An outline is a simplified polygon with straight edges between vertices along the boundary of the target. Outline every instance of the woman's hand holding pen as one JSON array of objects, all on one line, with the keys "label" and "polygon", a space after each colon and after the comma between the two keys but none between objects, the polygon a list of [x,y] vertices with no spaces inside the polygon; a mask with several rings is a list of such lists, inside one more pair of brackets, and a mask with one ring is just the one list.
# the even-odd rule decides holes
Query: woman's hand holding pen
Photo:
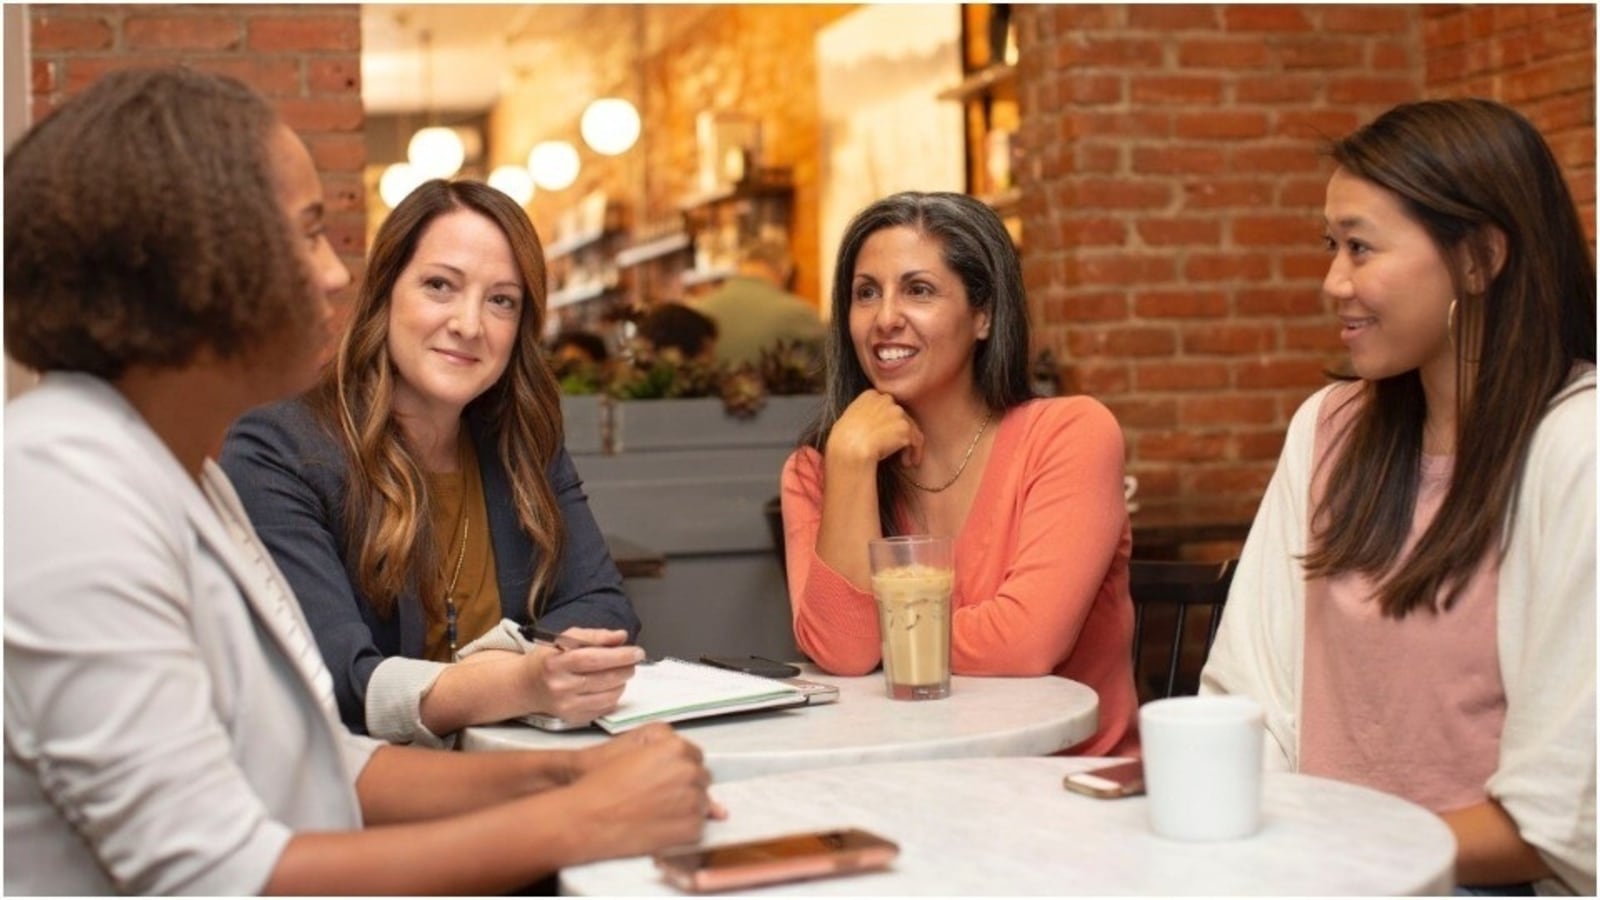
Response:
[{"label": "woman's hand holding pen", "polygon": [[589,721],[616,709],[625,685],[645,656],[641,647],[626,645],[627,633],[620,630],[572,628],[563,632],[552,642],[541,641],[527,656],[526,683],[533,705],[530,711],[551,714],[568,721],[579,722]]}]

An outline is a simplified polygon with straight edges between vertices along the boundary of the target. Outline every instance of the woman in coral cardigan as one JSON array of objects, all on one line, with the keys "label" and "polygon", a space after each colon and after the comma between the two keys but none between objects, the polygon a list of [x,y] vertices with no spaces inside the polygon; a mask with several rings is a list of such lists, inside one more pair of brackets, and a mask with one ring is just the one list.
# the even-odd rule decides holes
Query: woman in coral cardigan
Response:
[{"label": "woman in coral cardigan", "polygon": [[1028,378],[1028,327],[1019,260],[1005,227],[989,207],[962,194],[902,193],[878,201],[855,216],[841,243],[835,270],[827,391],[823,413],[784,467],[781,493],[797,644],[822,668],[840,674],[866,674],[880,663],[879,625],[871,588],[867,542],[882,536],[920,532],[952,536],[956,552],[950,665],[956,674],[1006,676],[1061,675],[1087,684],[1099,693],[1100,730],[1073,751],[1092,755],[1125,752],[1136,747],[1128,562],[1132,538],[1123,495],[1123,438],[1109,410],[1089,397],[1034,399]]}]

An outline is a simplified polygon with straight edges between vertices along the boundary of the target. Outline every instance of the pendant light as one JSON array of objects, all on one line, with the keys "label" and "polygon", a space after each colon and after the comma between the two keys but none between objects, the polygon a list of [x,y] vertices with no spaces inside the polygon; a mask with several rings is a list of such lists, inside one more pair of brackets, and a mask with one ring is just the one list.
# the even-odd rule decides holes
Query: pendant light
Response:
[{"label": "pendant light", "polygon": [[639,114],[632,104],[624,98],[600,98],[590,103],[582,115],[580,122],[580,132],[587,145],[599,154],[610,156],[619,155],[632,147],[640,135],[641,123]]},{"label": "pendant light", "polygon": [[391,209],[395,207],[428,178],[408,162],[398,162],[386,167],[379,180],[379,194],[385,204]]},{"label": "pendant light", "polygon": [[465,160],[465,145],[454,129],[438,126],[422,128],[413,135],[408,145],[408,160],[412,167],[422,173],[425,178],[450,178],[459,172]]},{"label": "pendant light", "polygon": [[[459,172],[465,160],[465,147],[460,137],[453,129],[438,126],[424,127],[414,134],[408,145],[408,161],[427,178],[450,178]],[[431,30],[424,29],[419,33],[424,67],[424,91],[425,107],[431,120],[434,116],[433,99],[433,56]]]},{"label": "pendant light", "polygon": [[488,176],[487,183],[510,197],[521,206],[526,206],[535,194],[535,185],[529,170],[523,166],[508,164],[496,167]]},{"label": "pendant light", "polygon": [[580,161],[576,149],[567,141],[554,140],[541,142],[533,147],[529,155],[527,167],[535,184],[543,190],[558,191],[567,188],[576,180],[580,169]]}]

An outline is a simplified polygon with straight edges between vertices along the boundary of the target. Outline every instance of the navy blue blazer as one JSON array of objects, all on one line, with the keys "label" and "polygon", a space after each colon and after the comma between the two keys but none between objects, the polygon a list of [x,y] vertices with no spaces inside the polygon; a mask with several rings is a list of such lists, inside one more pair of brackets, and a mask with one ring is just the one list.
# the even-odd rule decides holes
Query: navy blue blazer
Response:
[{"label": "navy blue blazer", "polygon": [[[220,462],[237,491],[255,527],[298,599],[332,676],[341,717],[352,730],[365,734],[365,688],[381,660],[396,655],[421,658],[427,628],[419,596],[412,590],[400,596],[394,614],[382,619],[357,587],[353,560],[344,560],[346,465],[335,439],[300,398],[252,410],[235,423],[227,435]],[[561,511],[565,534],[561,560],[540,617],[540,626],[556,631],[575,626],[624,629],[635,642],[641,625],[622,589],[622,581],[587,502],[578,473],[563,447],[546,472]],[[503,616],[525,624],[529,619],[528,598],[538,551],[517,520],[506,470],[486,424],[468,416],[480,466]]]}]

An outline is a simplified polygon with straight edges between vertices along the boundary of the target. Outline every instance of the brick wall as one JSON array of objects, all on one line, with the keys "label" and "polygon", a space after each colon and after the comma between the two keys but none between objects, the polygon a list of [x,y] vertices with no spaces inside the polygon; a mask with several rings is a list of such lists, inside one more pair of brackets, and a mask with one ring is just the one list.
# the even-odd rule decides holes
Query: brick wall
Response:
[{"label": "brick wall", "polygon": [[1321,205],[1328,166],[1316,153],[1320,138],[1339,136],[1397,103],[1429,96],[1481,95],[1512,103],[1543,129],[1568,174],[1593,239],[1595,183],[1594,10],[1585,6],[1480,6],[1101,5],[1017,8],[1021,58],[1025,273],[1039,340],[1065,360],[1068,385],[1100,397],[1116,412],[1128,439],[1129,471],[1140,476],[1143,496],[1199,498],[1244,512],[1253,510],[1269,478],[1290,415],[1344,357],[1319,294],[1327,260],[1319,247]]},{"label": "brick wall", "polygon": [[1425,92],[1429,96],[1482,96],[1513,105],[1540,128],[1565,170],[1592,243],[1595,236],[1595,11],[1592,5],[1500,5],[1484,6],[1432,5],[1422,7],[1422,35],[1426,66]]},{"label": "brick wall", "polygon": [[1038,341],[1063,359],[1068,387],[1098,396],[1117,414],[1128,442],[1129,472],[1138,475],[1147,505],[1164,497],[1203,497],[1245,512],[1253,510],[1269,478],[1288,419],[1342,354],[1318,291],[1326,263],[1320,244],[1320,212],[1328,168],[1316,153],[1316,140],[1346,132],[1391,105],[1421,93],[1420,18],[1416,7],[1374,6],[1018,6],[1022,122],[1024,266]]},{"label": "brick wall", "polygon": [[36,121],[106,72],[120,68],[178,63],[239,78],[271,99],[287,123],[304,138],[324,179],[330,238],[358,279],[364,256],[365,207],[361,174],[366,154],[362,132],[364,116],[360,93],[360,8],[355,5],[42,5],[30,6],[32,120]]}]

